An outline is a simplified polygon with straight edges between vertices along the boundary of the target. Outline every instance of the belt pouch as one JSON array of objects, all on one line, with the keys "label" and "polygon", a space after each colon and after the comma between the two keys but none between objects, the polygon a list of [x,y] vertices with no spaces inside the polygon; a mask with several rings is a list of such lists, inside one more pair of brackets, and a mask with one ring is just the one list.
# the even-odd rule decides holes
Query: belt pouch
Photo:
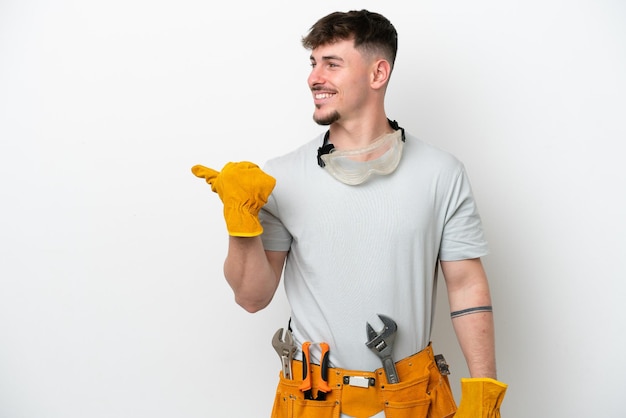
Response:
[{"label": "belt pouch", "polygon": [[[456,406],[447,377],[441,374],[435,363],[431,345],[427,348],[396,363],[396,367],[400,381],[396,384],[388,384],[382,367],[373,372],[347,370],[338,368],[329,368],[328,382],[332,390],[327,396],[325,401],[305,400],[299,388],[302,381],[298,379],[290,380],[284,379],[281,372],[272,414],[272,418],[338,418],[341,412],[355,418],[369,418],[384,409],[386,418],[445,418],[453,416],[456,410]],[[320,377],[320,366],[312,364],[311,370],[314,394]],[[363,381],[374,382],[365,387],[348,385],[351,377],[356,377]],[[301,376],[302,363],[294,360],[292,376]]]}]

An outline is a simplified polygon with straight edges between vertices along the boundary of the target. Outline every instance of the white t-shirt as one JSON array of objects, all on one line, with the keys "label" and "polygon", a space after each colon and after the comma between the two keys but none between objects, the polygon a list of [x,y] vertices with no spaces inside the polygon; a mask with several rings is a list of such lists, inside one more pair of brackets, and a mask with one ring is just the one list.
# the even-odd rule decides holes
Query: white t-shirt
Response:
[{"label": "white t-shirt", "polygon": [[[357,370],[374,370],[381,367],[381,361],[367,346],[366,322],[377,314],[384,314],[394,319],[398,326],[393,352],[396,361],[422,350],[430,341],[439,260],[460,260],[485,256],[488,251],[470,184],[463,165],[452,155],[407,134],[401,162],[395,172],[386,176],[373,176],[362,185],[350,186],[339,182],[317,164],[317,149],[322,143],[323,134],[290,153],[267,162],[263,170],[277,179],[276,186],[259,216],[264,228],[262,239],[266,250],[289,251],[283,277],[285,290],[291,309],[291,326],[298,346],[305,341],[329,343],[331,366]],[[312,346],[311,355],[313,361],[319,362],[319,353]]]}]

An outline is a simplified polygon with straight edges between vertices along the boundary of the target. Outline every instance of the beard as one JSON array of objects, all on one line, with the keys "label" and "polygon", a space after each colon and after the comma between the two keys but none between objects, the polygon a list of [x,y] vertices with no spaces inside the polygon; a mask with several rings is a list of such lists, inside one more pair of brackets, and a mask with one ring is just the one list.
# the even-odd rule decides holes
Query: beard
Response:
[{"label": "beard", "polygon": [[327,126],[332,124],[340,119],[340,114],[336,111],[332,111],[332,112],[325,115],[317,116],[315,113],[313,116],[314,121],[318,124],[323,126]]}]

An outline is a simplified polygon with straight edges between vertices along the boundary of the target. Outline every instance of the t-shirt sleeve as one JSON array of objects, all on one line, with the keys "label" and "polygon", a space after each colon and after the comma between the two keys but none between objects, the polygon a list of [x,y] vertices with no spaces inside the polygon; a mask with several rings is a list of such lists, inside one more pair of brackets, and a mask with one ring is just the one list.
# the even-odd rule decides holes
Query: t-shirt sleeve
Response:
[{"label": "t-shirt sleeve", "polygon": [[[259,219],[263,228],[263,232],[261,237],[265,250],[272,251],[289,251],[292,241],[292,236],[281,220],[279,214],[279,207],[277,199],[275,195],[277,192],[276,187],[273,192],[268,198],[268,200],[259,213]],[[263,169],[272,176],[272,166],[270,161]]]},{"label": "t-shirt sleeve", "polygon": [[275,213],[272,209],[275,207],[275,200],[270,196],[267,203],[261,210],[259,214],[259,217],[263,230],[261,237],[265,250],[272,251],[287,251],[290,249],[292,237]]},{"label": "t-shirt sleeve", "polygon": [[465,168],[461,166],[453,181],[448,195],[443,232],[439,256],[442,261],[456,261],[481,257],[488,254],[488,244],[485,238],[481,220]]}]

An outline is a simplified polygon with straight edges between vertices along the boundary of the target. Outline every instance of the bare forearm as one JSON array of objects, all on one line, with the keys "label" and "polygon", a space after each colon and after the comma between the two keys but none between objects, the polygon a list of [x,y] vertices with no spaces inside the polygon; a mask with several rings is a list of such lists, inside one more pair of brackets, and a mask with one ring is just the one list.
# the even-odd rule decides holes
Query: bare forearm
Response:
[{"label": "bare forearm", "polygon": [[495,353],[495,345],[493,319],[492,313],[477,313],[461,316],[453,319],[453,325],[460,345],[467,363],[471,377],[489,377],[497,380]]},{"label": "bare forearm", "polygon": [[446,280],[451,311],[456,313],[452,315],[453,326],[468,366],[471,377],[488,377],[496,379],[495,343],[493,314],[490,310],[492,305],[487,277],[479,259],[456,262],[442,263],[442,266]]},{"label": "bare forearm", "polygon": [[249,312],[255,312],[264,308],[270,303],[277,288],[280,278],[280,273],[274,270],[267,257],[260,237],[237,237],[229,236],[229,242],[228,253],[224,265],[224,276],[234,292],[236,302]]}]

